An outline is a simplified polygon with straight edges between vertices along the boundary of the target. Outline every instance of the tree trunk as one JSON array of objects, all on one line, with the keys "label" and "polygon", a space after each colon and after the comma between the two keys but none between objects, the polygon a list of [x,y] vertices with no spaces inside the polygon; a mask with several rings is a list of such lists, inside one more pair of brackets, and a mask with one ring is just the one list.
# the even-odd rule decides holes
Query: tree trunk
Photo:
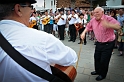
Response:
[{"label": "tree trunk", "polygon": [[71,8],[75,8],[75,6],[76,0],[71,0]]}]

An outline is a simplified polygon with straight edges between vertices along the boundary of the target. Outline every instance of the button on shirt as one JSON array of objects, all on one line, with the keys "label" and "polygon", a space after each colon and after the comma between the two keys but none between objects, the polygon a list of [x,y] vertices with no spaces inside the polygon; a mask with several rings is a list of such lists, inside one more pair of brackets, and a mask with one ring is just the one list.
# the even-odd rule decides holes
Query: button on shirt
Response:
[{"label": "button on shirt", "polygon": [[75,23],[80,23],[84,24],[84,27],[86,27],[85,23],[86,24],[87,23],[86,19],[80,19],[80,18],[76,20]]},{"label": "button on shirt", "polygon": [[[11,45],[25,57],[37,65],[41,67],[47,71],[51,73],[50,64],[58,64],[64,66],[66,66],[74,64],[77,60],[77,56],[75,52],[75,51],[70,48],[66,46],[58,39],[53,36],[53,35],[45,33],[45,32],[40,31],[30,28],[29,28],[23,24],[15,21],[9,20],[2,20],[0,23],[0,31],[5,38],[9,41]],[[31,73],[23,68],[19,65],[12,59],[0,48],[0,82],[49,82]]]},{"label": "button on shirt", "polygon": [[[114,29],[110,28],[103,27],[101,22],[98,21],[94,18],[96,17],[92,18],[90,22],[87,24],[86,28],[88,31],[93,30],[96,38],[98,42],[109,42],[115,40],[115,38]],[[112,17],[105,15],[103,15],[101,19],[101,20],[105,20],[113,24],[117,24],[120,25],[119,22]]]},{"label": "button on shirt", "polygon": [[72,19],[69,21],[69,25],[70,25],[74,24],[77,19],[78,19],[78,15],[76,13],[74,16],[75,18],[72,17],[72,14],[71,14],[67,17]]},{"label": "button on shirt", "polygon": [[[62,18],[64,18],[64,20],[62,20],[61,17],[57,23],[57,25],[65,25],[66,23],[66,14],[63,14],[65,15],[62,15]],[[60,15],[60,14],[56,16],[55,19],[59,17]]]}]

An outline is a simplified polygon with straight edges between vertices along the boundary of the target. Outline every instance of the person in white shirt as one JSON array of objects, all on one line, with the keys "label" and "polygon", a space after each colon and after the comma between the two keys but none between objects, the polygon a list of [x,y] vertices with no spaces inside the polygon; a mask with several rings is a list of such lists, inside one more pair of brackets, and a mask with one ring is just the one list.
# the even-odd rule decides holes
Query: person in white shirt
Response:
[{"label": "person in white shirt", "polygon": [[68,17],[71,13],[69,9],[67,12],[67,13],[66,26],[65,31],[67,32],[65,34],[69,35],[68,36],[68,38],[70,38],[70,34],[69,27],[69,22]]},{"label": "person in white shirt", "polygon": [[71,41],[75,42],[76,38],[76,29],[74,24],[77,19],[78,19],[78,15],[77,15],[75,10],[73,9],[72,8],[71,13],[73,13],[68,16],[69,24],[70,37],[69,43]]},{"label": "person in white shirt", "polygon": [[41,31],[43,30],[42,23],[42,19],[41,21],[42,15],[40,12],[39,17],[39,26]]},{"label": "person in white shirt", "polygon": [[37,22],[37,20],[35,16],[36,16],[36,13],[34,11],[31,15],[31,16],[29,20],[30,25],[28,26],[31,28],[38,29]]},{"label": "person in white shirt", "polygon": [[[79,33],[79,37],[80,35],[84,30],[86,26],[87,22],[85,18],[84,20],[84,14],[81,13],[79,16],[78,20],[74,22],[76,23],[74,24],[76,28],[78,28]],[[86,41],[86,36],[84,40],[84,44],[85,46],[87,42]],[[81,44],[81,40],[82,40],[80,37],[80,42],[77,44]],[[78,25],[77,26],[77,24],[78,24]]]},{"label": "person in white shirt", "polygon": [[82,10],[82,14],[84,14],[84,19],[86,19],[87,21],[88,17],[87,14],[85,10]]},{"label": "person in white shirt", "polygon": [[65,15],[62,9],[59,9],[59,16],[58,14],[55,18],[55,22],[56,21],[58,20],[57,24],[58,26],[58,30],[60,38],[60,40],[64,40],[64,34],[65,30],[66,18],[66,13]]},{"label": "person in white shirt", "polygon": [[[56,30],[58,32],[58,27],[57,22],[55,22],[55,17],[60,14],[59,13],[58,11],[55,11],[54,18],[53,22],[54,22],[53,29],[53,33],[54,37],[55,35]],[[58,37],[59,37],[59,33],[58,33]]]},{"label": "person in white shirt", "polygon": [[[58,64],[64,66],[69,66],[74,64],[77,60],[77,56],[74,50],[66,46],[58,39],[51,34],[49,34],[45,32],[30,28],[28,28],[30,15],[32,12],[33,7],[34,6],[30,5],[37,2],[34,0],[2,0],[4,1],[0,1],[0,10],[3,10],[1,11],[0,12],[0,31],[1,33],[12,46],[26,58],[35,64],[52,74],[50,66],[52,64]],[[33,74],[22,67],[17,63],[0,47],[0,82],[49,82]]]}]

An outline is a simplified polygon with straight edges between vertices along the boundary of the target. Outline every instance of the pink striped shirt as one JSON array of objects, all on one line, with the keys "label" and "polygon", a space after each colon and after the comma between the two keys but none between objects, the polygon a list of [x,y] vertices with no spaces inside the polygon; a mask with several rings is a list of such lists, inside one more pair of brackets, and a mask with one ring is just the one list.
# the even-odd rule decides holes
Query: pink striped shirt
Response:
[{"label": "pink striped shirt", "polygon": [[[103,27],[101,22],[100,22],[95,19],[95,16],[92,20],[91,18],[91,21],[87,24],[86,29],[89,31],[93,30],[96,38],[98,42],[109,42],[115,40],[115,38],[114,29],[110,28]],[[113,24],[119,24],[120,26],[119,22],[112,17],[105,15],[103,15],[101,19],[104,19]]]}]

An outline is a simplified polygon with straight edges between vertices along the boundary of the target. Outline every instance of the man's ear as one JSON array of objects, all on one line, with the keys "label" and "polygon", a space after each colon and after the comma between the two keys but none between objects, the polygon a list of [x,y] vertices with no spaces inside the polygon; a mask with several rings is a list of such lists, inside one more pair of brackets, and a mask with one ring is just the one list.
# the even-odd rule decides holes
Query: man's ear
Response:
[{"label": "man's ear", "polygon": [[15,14],[19,16],[20,18],[22,16],[21,7],[19,4],[16,4],[14,8]]}]

